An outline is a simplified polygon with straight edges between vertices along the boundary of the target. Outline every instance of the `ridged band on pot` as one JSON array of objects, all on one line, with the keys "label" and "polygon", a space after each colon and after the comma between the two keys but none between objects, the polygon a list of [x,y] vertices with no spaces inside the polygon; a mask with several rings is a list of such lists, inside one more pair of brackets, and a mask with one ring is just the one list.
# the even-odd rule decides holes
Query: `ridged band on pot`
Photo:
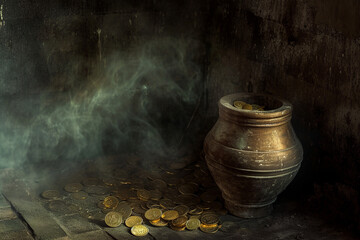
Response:
[{"label": "ridged band on pot", "polygon": [[[302,159],[302,147],[296,136],[290,123],[292,111],[292,107],[289,102],[272,96],[260,94],[239,93],[225,96],[219,101],[219,119],[207,136],[204,145],[205,157],[210,171],[223,194],[228,210],[235,215],[248,218],[265,216],[271,212],[272,204],[276,199],[277,195],[282,192],[295,176],[300,167]],[[265,105],[272,109],[265,111],[253,111],[238,109],[232,105],[235,100],[243,101],[260,105]]]}]

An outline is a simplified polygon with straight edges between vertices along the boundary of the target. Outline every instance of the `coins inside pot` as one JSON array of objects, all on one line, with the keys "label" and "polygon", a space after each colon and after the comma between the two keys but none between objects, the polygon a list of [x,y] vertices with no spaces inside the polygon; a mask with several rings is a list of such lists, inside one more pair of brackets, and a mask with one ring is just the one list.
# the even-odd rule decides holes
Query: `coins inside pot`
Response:
[{"label": "coins inside pot", "polygon": [[149,220],[150,221],[152,221],[160,219],[162,215],[162,211],[160,209],[154,208],[152,208],[148,210],[145,213],[145,218]]},{"label": "coins inside pot", "polygon": [[233,105],[237,108],[242,109],[243,105],[247,104],[246,103],[242,101],[234,101]]},{"label": "coins inside pot", "polygon": [[82,190],[83,186],[82,184],[78,183],[70,183],[66,185],[65,184],[64,190],[71,193],[78,192],[81,190]]},{"label": "coins inside pot", "polygon": [[121,225],[122,221],[122,216],[119,212],[115,212],[114,211],[107,213],[105,217],[105,222],[107,226],[112,227],[117,227]]},{"label": "coins inside pot", "polygon": [[135,236],[141,237],[142,236],[146,236],[148,234],[149,230],[146,226],[139,224],[141,225],[136,225],[131,228],[131,233]]},{"label": "coins inside pot", "polygon": [[195,218],[190,218],[186,223],[186,227],[187,229],[192,231],[193,230],[197,230],[195,229],[199,228],[201,223],[199,219]]},{"label": "coins inside pot", "polygon": [[175,210],[167,210],[169,211],[165,211],[161,216],[161,218],[167,221],[170,221],[175,219],[179,217],[179,215],[177,211]]},{"label": "coins inside pot", "polygon": [[48,199],[52,199],[59,198],[60,196],[60,195],[59,191],[55,190],[48,190],[44,191],[41,195],[43,198]]},{"label": "coins inside pot", "polygon": [[127,218],[125,222],[125,225],[128,227],[132,227],[136,225],[141,224],[143,223],[143,219],[139,216],[131,216]]}]

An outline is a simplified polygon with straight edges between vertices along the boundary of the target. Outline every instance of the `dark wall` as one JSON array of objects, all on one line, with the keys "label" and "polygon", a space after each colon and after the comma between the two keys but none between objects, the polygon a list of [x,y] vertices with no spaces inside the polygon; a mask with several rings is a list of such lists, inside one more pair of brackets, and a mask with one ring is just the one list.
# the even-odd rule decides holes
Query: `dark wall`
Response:
[{"label": "dark wall", "polygon": [[241,91],[264,92],[281,96],[294,104],[294,110],[292,122],[296,132],[304,147],[304,158],[301,170],[291,186],[289,191],[298,196],[310,190],[314,191],[316,201],[320,199],[332,212],[336,212],[353,220],[359,218],[360,156],[360,100],[360,28],[360,19],[358,15],[360,5],[358,1],[321,1],[294,0],[250,1],[221,1],[215,9],[212,31],[210,36],[212,45],[210,70],[208,79],[209,93],[209,105],[208,112],[210,116],[216,115],[216,101],[225,94]]}]

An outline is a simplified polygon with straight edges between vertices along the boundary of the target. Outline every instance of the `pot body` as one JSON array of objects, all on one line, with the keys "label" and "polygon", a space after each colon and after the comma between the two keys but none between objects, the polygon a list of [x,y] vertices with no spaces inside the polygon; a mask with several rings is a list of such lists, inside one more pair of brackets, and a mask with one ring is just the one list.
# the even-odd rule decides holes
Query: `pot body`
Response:
[{"label": "pot body", "polygon": [[[222,192],[226,208],[234,215],[246,218],[262,217],[271,213],[273,203],[277,197],[288,185],[294,178],[300,167],[303,155],[302,147],[291,125],[292,105],[287,101],[269,95],[241,93],[224,96],[219,102],[219,118],[214,126],[207,136],[204,145],[205,158],[210,171],[216,183]],[[238,109],[233,106],[233,102],[237,100],[267,106],[271,110],[261,111],[253,111]]]}]

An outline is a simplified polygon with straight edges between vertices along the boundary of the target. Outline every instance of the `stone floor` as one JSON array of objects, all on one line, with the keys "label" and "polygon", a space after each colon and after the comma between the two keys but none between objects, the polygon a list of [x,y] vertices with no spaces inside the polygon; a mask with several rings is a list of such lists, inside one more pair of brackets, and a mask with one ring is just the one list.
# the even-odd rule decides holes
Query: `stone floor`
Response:
[{"label": "stone floor", "polygon": [[[78,240],[93,240],[136,239],[137,237],[131,235],[128,228],[123,225],[117,228],[107,228],[103,222],[91,221],[77,214],[67,214],[61,216],[55,215],[49,211],[40,203],[36,194],[27,183],[22,180],[7,178],[2,177],[2,193],[0,196],[0,240],[33,240],[31,239],[61,240],[71,239]],[[299,202],[280,198],[274,206],[274,210],[271,216],[258,219],[242,219],[230,215],[226,215],[221,217],[222,228],[215,234],[208,234],[204,233],[199,230],[178,232],[174,231],[167,227],[159,228],[147,225],[149,229],[149,234],[141,239],[227,239],[256,239],[269,239],[273,240],[292,239],[298,240],[305,239],[337,239],[341,240],[352,239],[359,239],[344,228],[329,223],[314,212],[309,210]]]}]

